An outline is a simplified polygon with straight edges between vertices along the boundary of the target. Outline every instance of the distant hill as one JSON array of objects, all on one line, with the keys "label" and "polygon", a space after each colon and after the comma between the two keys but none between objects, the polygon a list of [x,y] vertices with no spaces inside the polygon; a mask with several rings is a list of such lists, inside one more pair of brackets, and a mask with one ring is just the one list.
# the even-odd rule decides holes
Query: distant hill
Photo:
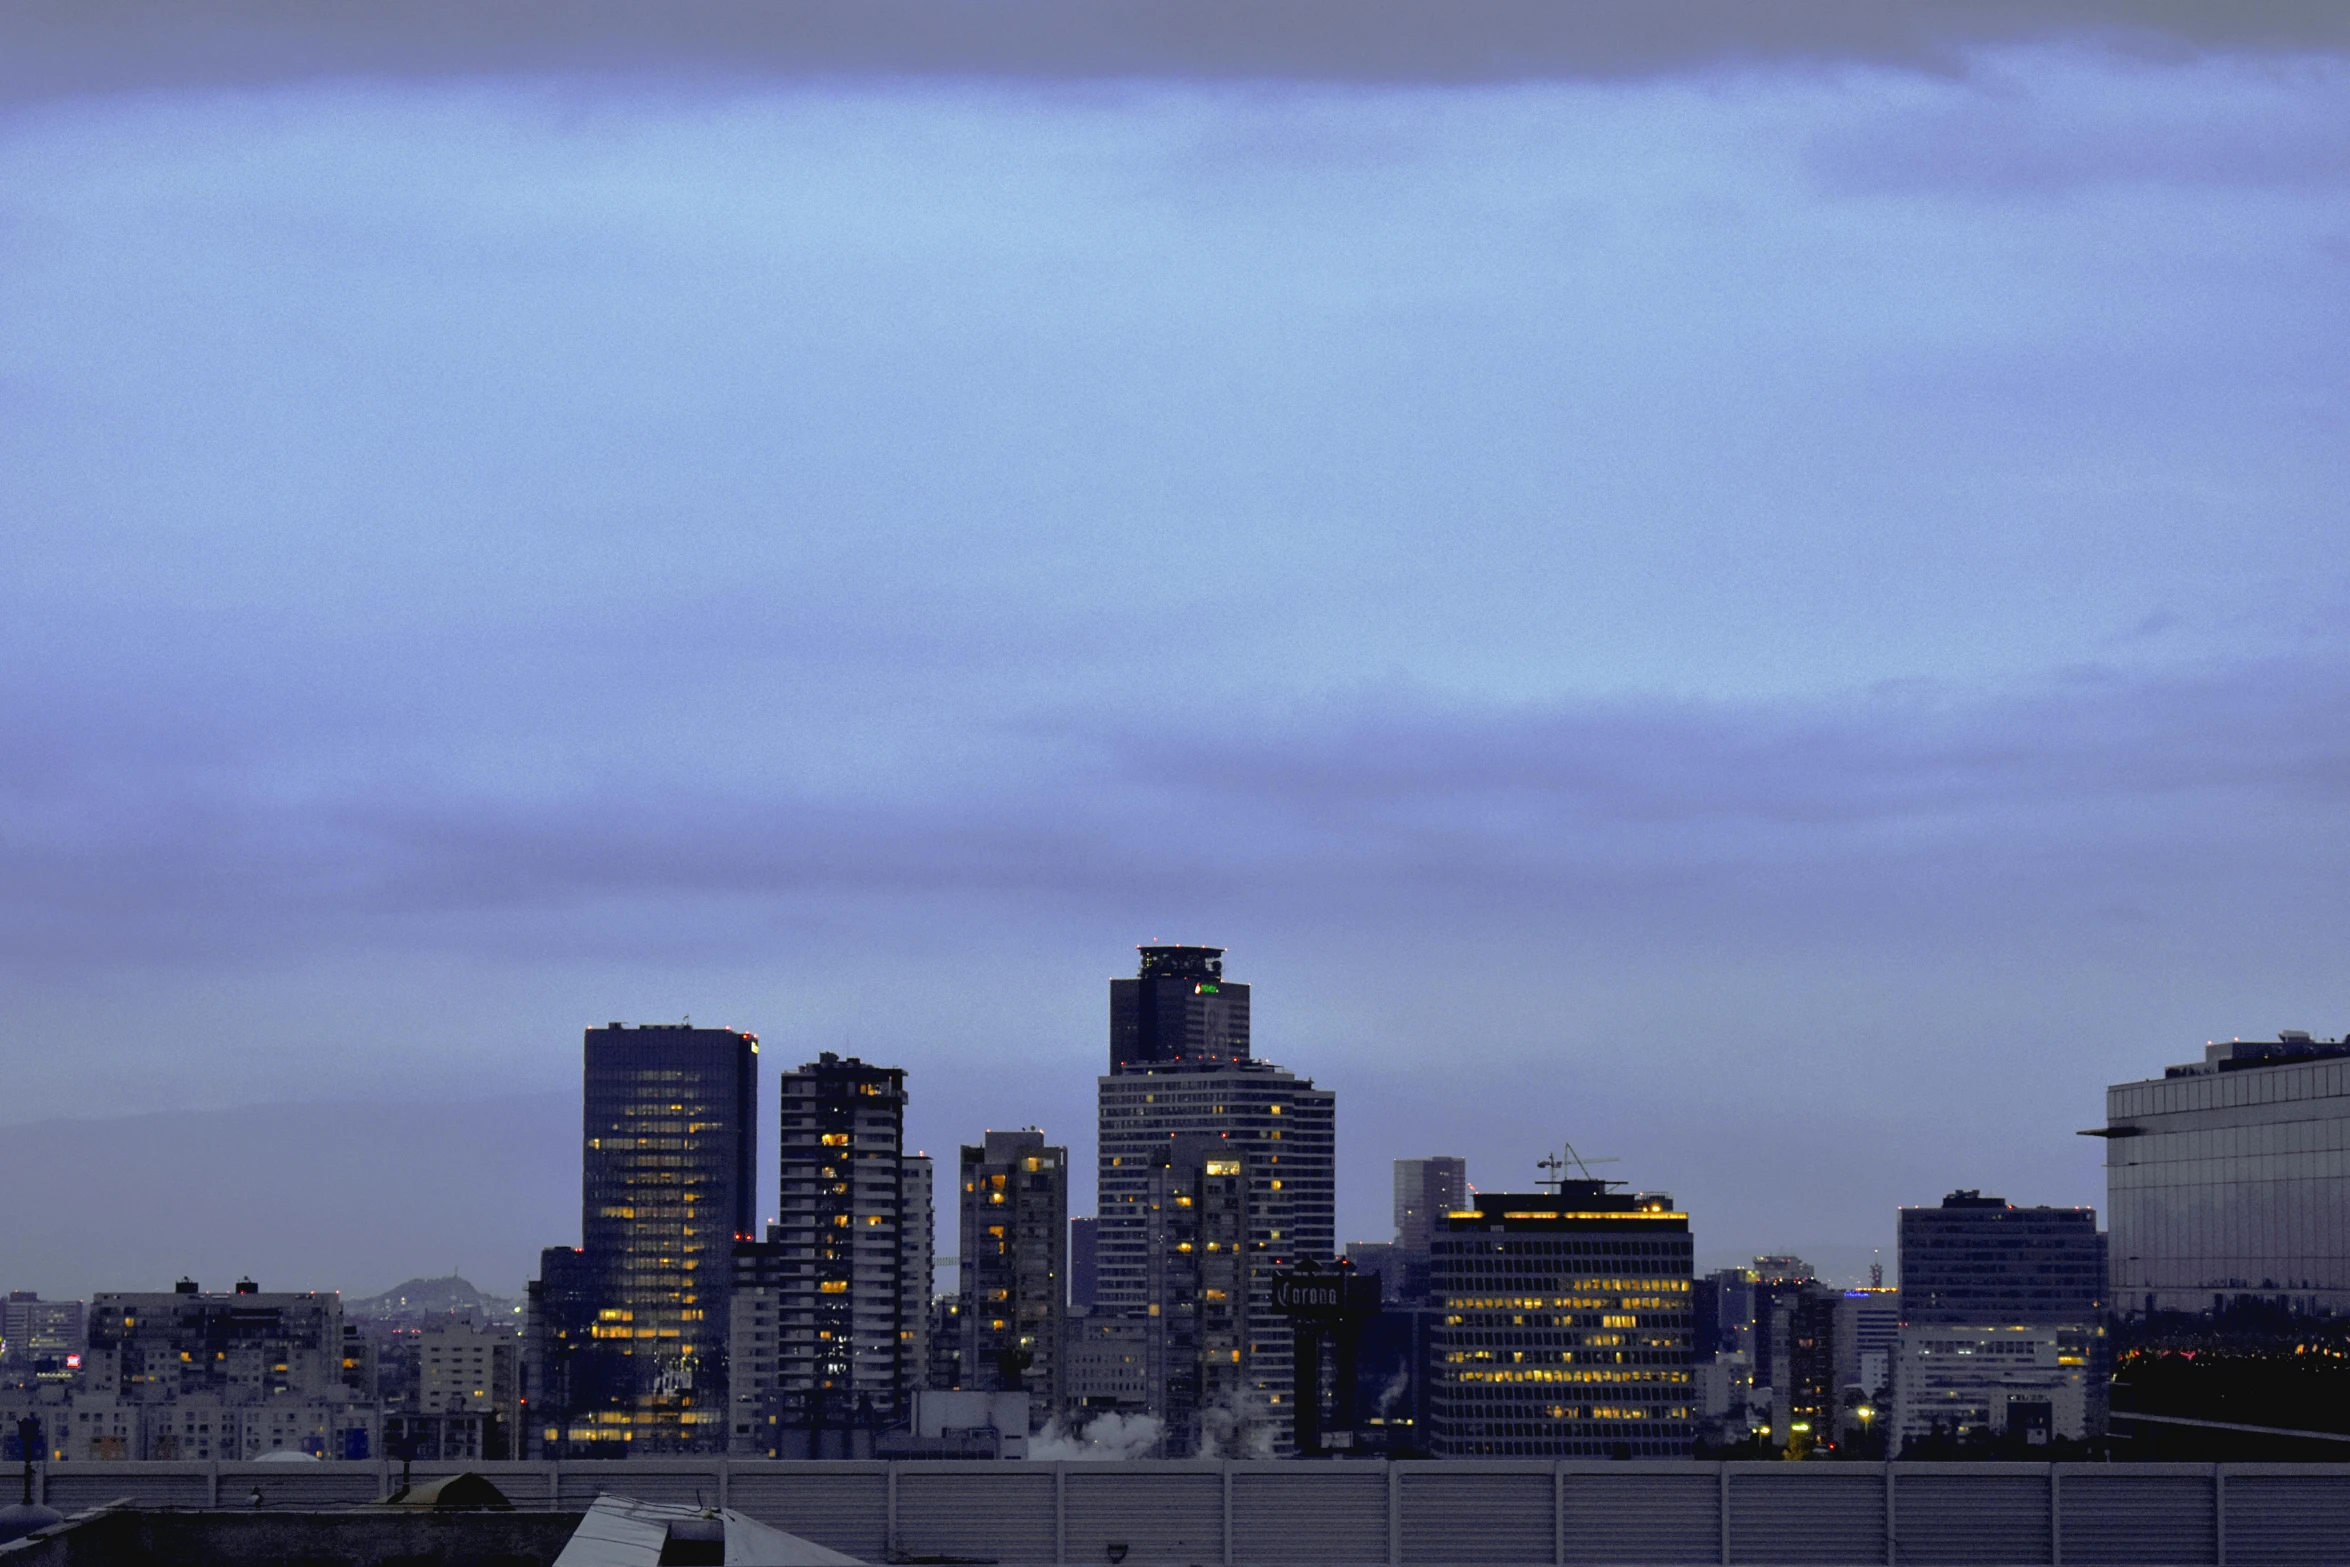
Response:
[{"label": "distant hill", "polygon": [[249,1275],[266,1290],[346,1289],[379,1279],[435,1275],[452,1266],[514,1296],[536,1271],[540,1247],[578,1244],[580,1207],[579,1107],[576,1089],[568,1093],[469,1102],[288,1104],[0,1126],[0,1255],[0,1289],[31,1289],[53,1298],[80,1298],[98,1290],[167,1290],[183,1274],[214,1290]]},{"label": "distant hill", "polygon": [[490,1295],[457,1274],[444,1277],[410,1279],[375,1296],[344,1300],[345,1316],[383,1317],[436,1316],[471,1308],[486,1319],[511,1315],[521,1307],[520,1299]]}]

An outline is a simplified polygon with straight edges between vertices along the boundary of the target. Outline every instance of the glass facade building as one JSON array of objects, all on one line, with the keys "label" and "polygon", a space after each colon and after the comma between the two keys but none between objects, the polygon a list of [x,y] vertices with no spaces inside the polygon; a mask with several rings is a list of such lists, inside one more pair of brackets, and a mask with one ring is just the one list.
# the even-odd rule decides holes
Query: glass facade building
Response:
[{"label": "glass facade building", "polygon": [[1691,1450],[1695,1422],[1691,1306],[1693,1266],[1688,1220],[1664,1194],[1614,1194],[1600,1181],[1565,1181],[1558,1192],[1476,1195],[1475,1206],[1449,1214],[1432,1241],[1432,1289],[1442,1314],[1435,1338],[1430,1447],[1437,1457],[1685,1457]]},{"label": "glass facade building", "polygon": [[758,1045],[755,1036],[730,1030],[618,1023],[586,1031],[584,1049],[582,1246],[543,1253],[540,1279],[532,1288],[532,1437],[543,1452],[640,1456],[725,1451],[728,1327],[734,1244],[753,1235]]},{"label": "glass facade building", "polygon": [[2306,1310],[2350,1311],[2350,1044],[2288,1033],[2276,1041],[2232,1042],[2208,1046],[2204,1061],[2170,1068],[2162,1078],[2114,1085],[2107,1090],[2107,1125],[2088,1134],[2105,1138],[2113,1302],[2121,1311],[2204,1310],[2243,1294],[2282,1298]]}]

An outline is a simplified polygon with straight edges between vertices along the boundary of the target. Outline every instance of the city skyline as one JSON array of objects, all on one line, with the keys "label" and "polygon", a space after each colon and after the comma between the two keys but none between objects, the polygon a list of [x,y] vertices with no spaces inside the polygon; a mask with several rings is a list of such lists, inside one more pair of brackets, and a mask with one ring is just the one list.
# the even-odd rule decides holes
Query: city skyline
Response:
[{"label": "city skyline", "polygon": [[[1377,1244],[1393,1238],[1396,1223],[1396,1161],[1435,1158],[1433,1148],[1416,1148],[1366,1156],[1359,1150],[1345,1158],[1346,1130],[1353,1110],[1340,1117],[1341,1173],[1336,1188],[1338,1214],[1334,1249],[1342,1251],[1350,1241]],[[1767,1243],[1739,1244],[1736,1240],[1710,1241],[1702,1209],[1697,1210],[1692,1231],[1701,1268],[1734,1266],[1767,1252],[1794,1252],[1820,1261],[1826,1277],[1859,1281],[1872,1261],[1889,1265],[1895,1250],[1889,1241],[1818,1236],[1791,1238],[1784,1231],[1762,1231],[1771,1238]],[[1095,1161],[1091,1156],[1097,1144],[1091,1105],[1074,1131],[1062,1131],[1031,1117],[981,1125],[977,1119],[940,1145],[951,1149],[960,1141],[986,1133],[1037,1127],[1083,1151],[1073,1159],[1070,1172],[1070,1213],[1089,1215],[1096,1210]],[[1465,1154],[1470,1185],[1492,1191],[1531,1186],[1538,1178],[1548,1178],[1538,1166],[1556,1155],[1574,1139],[1561,1137],[1525,1146],[1523,1159],[1511,1163],[1506,1152],[1478,1145]],[[184,1268],[175,1263],[148,1262],[154,1278],[116,1279],[112,1275],[95,1275],[97,1284],[49,1283],[46,1294],[86,1295],[99,1288],[162,1288],[182,1271],[215,1277],[232,1271],[266,1274],[285,1283],[290,1275],[284,1267],[247,1267],[238,1262],[235,1247],[194,1261]],[[936,1165],[933,1183],[941,1213],[953,1213],[957,1202],[953,1158],[939,1159],[930,1146],[919,1142],[916,1128],[923,1124],[956,1126],[956,1111],[924,1104],[923,1085],[908,1072],[907,1150],[930,1156]],[[580,1101],[577,1092],[547,1096],[550,1107],[560,1108],[561,1136],[566,1139],[558,1155],[542,1166],[541,1174],[552,1175],[565,1216],[555,1221],[558,1232],[566,1225],[578,1231],[579,1187],[576,1169],[563,1170],[562,1159],[577,1160]],[[755,1234],[776,1220],[771,1177],[780,1153],[772,1125],[762,1116],[757,1125],[757,1179],[753,1183]],[[482,1263],[468,1263],[453,1270],[502,1293],[520,1297],[522,1280],[504,1278],[498,1271],[502,1259],[494,1256]],[[769,1080],[757,1093],[764,1102],[775,1093],[777,1080],[793,1071],[787,1045],[763,1061],[754,1052],[755,1074]],[[364,1295],[393,1280],[303,1277],[299,1288],[337,1290],[347,1295]],[[654,1021],[624,1026],[680,1032],[680,1035],[734,1036],[734,1030]],[[1890,1237],[1897,1207],[1932,1205],[1937,1195],[1930,1191],[1883,1206],[1884,1227]],[[1367,1163],[1376,1167],[1376,1177],[1362,1190],[1349,1189],[1350,1169]],[[543,1224],[544,1205],[523,1204],[514,1214],[518,1222]],[[1258,1067],[1284,1080],[1288,1062],[1275,1062],[1269,1054],[1257,1053]],[[267,1119],[280,1119],[295,1107],[262,1111],[266,1118],[258,1133],[266,1155]],[[2071,1205],[2102,1208],[2102,1165],[2097,1166],[2100,1183],[2094,1194]],[[1642,1171],[1637,1178],[1647,1185],[1669,1184],[1664,1171]],[[1150,951],[1223,949],[1171,949],[1164,944],[1143,943],[1137,950]],[[389,1268],[400,1277],[422,1276],[414,1269]],[[1597,1155],[1598,1144],[1583,1138],[1596,1156],[1624,1160],[1617,1154]],[[576,1245],[581,1238],[555,1236],[557,1244]],[[2011,1178],[1993,1175],[1991,1181],[2009,1186],[2018,1184]],[[2067,1206],[2035,1193],[2027,1200]],[[1654,1161],[1646,1155],[1623,1161],[1635,1165]],[[944,1262],[951,1254],[943,1243],[936,1254]],[[1014,1086],[1009,1092],[1015,1097],[1034,1085]],[[743,1031],[743,1037],[759,1039],[758,1029]],[[1249,984],[1241,980],[1235,986],[1246,995]],[[41,1285],[32,1272],[22,1282]],[[543,1226],[537,1233],[543,1244],[548,1238]],[[524,1279],[535,1263],[522,1264]],[[590,1028],[591,1040],[605,1031]],[[1301,1071],[1301,1079],[1317,1075]],[[1261,979],[1250,966],[1250,977]]]},{"label": "city skyline", "polygon": [[[1791,1235],[1792,1225],[1754,1231],[1761,1241],[1709,1237],[1706,1211],[1694,1203],[1693,1235],[1700,1269],[1738,1266],[1756,1257],[1774,1253],[1792,1253],[1812,1259],[1826,1277],[1842,1282],[1861,1282],[1872,1264],[1893,1269],[1898,1209],[1931,1206],[1940,1199],[1936,1191],[1898,1194],[1897,1199],[1871,1186],[1871,1196],[1888,1195],[1879,1209],[1884,1236]],[[84,1296],[103,1289],[159,1289],[184,1272],[209,1277],[235,1272],[267,1275],[289,1286],[298,1275],[300,1288],[334,1290],[353,1296],[368,1294],[399,1277],[431,1276],[433,1271],[413,1264],[417,1253],[412,1243],[397,1253],[411,1258],[411,1265],[378,1267],[387,1277],[345,1278],[333,1270],[241,1262],[253,1251],[207,1244],[201,1254],[194,1250],[170,1254],[190,1260],[163,1262],[150,1259],[164,1254],[142,1245],[144,1274],[131,1279],[109,1272],[89,1274],[86,1282],[50,1277],[46,1284],[40,1264],[24,1269],[19,1281],[54,1297]],[[956,1200],[952,1158],[940,1160],[929,1144],[918,1141],[921,1126],[945,1126],[951,1134],[938,1145],[951,1149],[962,1139],[1020,1128],[1040,1127],[1049,1136],[1065,1138],[1081,1152],[1071,1161],[1069,1211],[1074,1216],[1095,1212],[1094,1118],[1091,1104],[1074,1131],[1062,1131],[1033,1117],[1008,1117],[983,1126],[984,1115],[958,1130],[956,1109],[926,1104],[921,1084],[909,1075],[907,1149],[931,1157],[937,1166],[933,1181],[940,1212],[952,1214]],[[1395,1221],[1386,1211],[1393,1200],[1395,1162],[1435,1157],[1426,1147],[1371,1154],[1347,1147],[1352,1098],[1349,1115],[1340,1117],[1340,1169],[1336,1193],[1338,1218],[1335,1248],[1342,1251],[1349,1242],[1381,1243],[1391,1238]],[[538,1174],[560,1193],[555,1228],[578,1227],[578,1177],[561,1163],[577,1156],[579,1098],[575,1092],[550,1094],[539,1108],[555,1111],[541,1130],[565,1140],[551,1156],[551,1142],[540,1145]],[[1555,1137],[1547,1143],[1529,1143],[1519,1150],[1525,1157],[1512,1163],[1509,1151],[1473,1146],[1465,1156],[1471,1185],[1494,1191],[1526,1186],[1544,1175],[1536,1166],[1558,1154],[1573,1138]],[[2016,1176],[1981,1165],[1974,1167],[1992,1186],[2013,1190],[2025,1204],[2096,1209],[2101,1215],[2108,1207],[2102,1149],[2082,1140],[2097,1183],[2092,1190],[2066,1198],[2027,1188]],[[779,1154],[773,1128],[763,1117],[757,1129],[757,1158],[762,1176],[754,1185],[756,1227],[762,1230],[776,1218],[770,1178]],[[533,1264],[524,1262],[520,1278],[507,1278],[499,1268],[514,1269],[508,1254],[494,1250],[479,1261],[468,1261],[453,1269],[501,1293],[518,1297]],[[285,1122],[294,1107],[262,1108],[242,1136],[259,1147],[245,1150],[267,1158],[271,1125]],[[525,1200],[510,1211],[510,1231],[537,1224],[531,1235],[543,1243],[548,1205]],[[773,1094],[777,1077],[789,1072],[789,1047],[757,1067],[756,1071],[770,1079],[761,1096]],[[2127,1083],[2158,1075],[2171,1064],[2145,1065],[2120,1081]],[[1350,1186],[1355,1169],[1372,1164],[1377,1176],[1360,1190]],[[1667,1185],[1667,1172],[1647,1169],[1635,1177],[1649,1185]],[[690,1029],[690,1025],[650,1022],[633,1026],[654,1029]],[[1259,1064],[1279,1074],[1286,1063],[1274,1063],[1269,1055],[1258,1054]],[[1037,1085],[1025,1084],[1008,1089],[1013,1101]],[[952,1255],[943,1241],[936,1251],[942,1265]],[[1137,950],[1179,950],[1147,942]],[[1955,1176],[1938,1178],[1942,1189],[1956,1185]],[[1655,1162],[1645,1155],[1625,1161],[1632,1164]],[[287,1254],[281,1248],[270,1260],[283,1263]],[[1599,1145],[1586,1136],[1583,1144],[1597,1152]],[[508,1148],[505,1156],[513,1161],[520,1150]],[[2245,1045],[2243,1049],[2278,1049],[2274,1046]],[[1601,1156],[1613,1160],[1625,1157],[1611,1152]],[[1925,1185],[1936,1185],[1937,1178],[1928,1174]],[[2217,1054],[2224,1047],[2213,1044],[2207,1051]],[[731,1031],[704,1029],[702,1033],[721,1034]],[[560,1244],[577,1244],[577,1234]],[[1249,987],[1244,980],[1237,987],[1245,993]],[[438,1107],[418,1106],[428,1114]],[[1098,1045],[1094,1065],[1099,1066]]]},{"label": "city skyline", "polygon": [[[229,1273],[365,1289],[457,1264],[511,1289],[514,1256],[559,1236],[573,1031],[609,1018],[734,1024],[795,1061],[834,1050],[908,1071],[912,1144],[942,1158],[984,1129],[1039,1125],[1086,1163],[1102,986],[1133,943],[1215,941],[1246,957],[1253,1050],[1340,1093],[1339,1238],[1383,1235],[1388,1159],[1455,1152],[1500,1188],[1565,1139],[1691,1204],[1706,1255],[1892,1251],[1891,1209],[1969,1187],[2057,1205],[2101,1202],[2098,1094],[2219,1039],[2341,1031],[2350,618],[2345,29],[2317,8],[2008,7],[1683,1],[1633,17],[1502,0],[1445,12],[1290,0],[1232,15],[1148,3],[1070,38],[1065,0],[886,3],[795,31],[728,0],[657,42],[637,0],[569,29],[536,0],[348,19],[232,0],[146,10],[99,0],[0,20],[0,1176],[48,1199],[0,1228],[0,1247],[58,1292]],[[236,1231],[185,1175],[270,1200]]]}]

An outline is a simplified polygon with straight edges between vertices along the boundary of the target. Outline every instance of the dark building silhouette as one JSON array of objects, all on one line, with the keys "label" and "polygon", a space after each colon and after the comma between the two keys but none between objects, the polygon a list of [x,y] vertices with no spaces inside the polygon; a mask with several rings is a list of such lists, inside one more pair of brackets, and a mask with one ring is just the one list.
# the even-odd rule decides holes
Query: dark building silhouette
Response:
[{"label": "dark building silhouette", "polygon": [[2093,1208],[2012,1207],[2004,1199],[1962,1189],[1947,1196],[1939,1207],[1900,1209],[1902,1320],[1915,1324],[2083,1324],[2096,1321],[2104,1308],[2106,1251]]},{"label": "dark building silhouette", "polygon": [[1912,1444],[1983,1439],[2010,1442],[2020,1450],[2058,1440],[2083,1440],[2101,1434],[2105,1423],[2105,1321],[2106,1243],[2089,1208],[2018,1208],[1974,1190],[1959,1190],[1935,1207],[1900,1210],[1901,1275],[1900,1326],[1895,1342],[1893,1456],[1901,1456]]},{"label": "dark building silhouette", "polygon": [[1272,1331],[1288,1337],[1286,1325],[1269,1310],[1271,1280],[1266,1281],[1267,1309],[1253,1314],[1249,1241],[1254,1231],[1250,1161],[1244,1149],[1214,1135],[1184,1133],[1157,1146],[1150,1165],[1146,1356],[1152,1412],[1165,1422],[1161,1456],[1181,1459],[1213,1451],[1245,1450],[1249,1432],[1260,1418],[1251,1399],[1250,1346]]},{"label": "dark building silhouette", "polygon": [[1843,1291],[1811,1279],[1773,1290],[1768,1328],[1773,1368],[1773,1435],[1776,1442],[1806,1450],[1833,1442],[1838,1393],[1835,1358],[1835,1324]]},{"label": "dark building silhouette", "polygon": [[1070,1222],[1069,1275],[1069,1305],[1078,1308],[1092,1308],[1098,1301],[1098,1246],[1099,1222],[1097,1216],[1075,1216]]},{"label": "dark building silhouette", "polygon": [[1615,1194],[1603,1181],[1567,1180],[1554,1192],[1476,1195],[1474,1209],[1447,1216],[1432,1243],[1432,1287],[1445,1315],[1437,1333],[1429,1447],[1437,1457],[1678,1457],[1691,1452],[1695,1411],[1690,1342],[1692,1259],[1688,1220],[1664,1194]]},{"label": "dark building silhouette", "polygon": [[987,1131],[983,1145],[963,1145],[960,1160],[960,1268],[963,1300],[961,1382],[967,1390],[1029,1392],[1032,1419],[1038,1425],[1060,1412],[1064,1404],[1063,1345],[1068,1269],[1068,1149],[1047,1145],[1041,1131]]},{"label": "dark building silhouette", "polygon": [[1223,979],[1223,948],[1169,945],[1140,947],[1140,968],[1137,978],[1111,980],[1110,1070],[1114,1073],[1132,1068],[1183,1061],[1234,1062],[1249,1059],[1249,986]]},{"label": "dark building silhouette", "polygon": [[547,1455],[648,1456],[725,1451],[728,1436],[727,1345],[734,1244],[753,1235],[758,1046],[755,1036],[731,1030],[617,1023],[586,1031],[584,1045],[582,1246],[548,1250],[529,1296],[532,1310],[526,1394],[532,1445]]}]

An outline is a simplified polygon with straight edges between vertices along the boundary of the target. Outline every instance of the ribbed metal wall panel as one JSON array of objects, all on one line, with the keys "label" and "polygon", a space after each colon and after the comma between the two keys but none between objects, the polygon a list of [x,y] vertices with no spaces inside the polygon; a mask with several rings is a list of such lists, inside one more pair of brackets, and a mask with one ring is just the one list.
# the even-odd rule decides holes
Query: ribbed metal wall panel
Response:
[{"label": "ribbed metal wall panel", "polygon": [[1876,1465],[1863,1468],[1824,1464],[1733,1467],[1730,1478],[1731,1560],[1735,1563],[1882,1563],[1885,1558],[1882,1472]]},{"label": "ribbed metal wall panel", "polygon": [[[2163,1567],[2167,1564],[2208,1564],[2216,1561],[2215,1511],[2211,1469],[2206,1466],[2100,1466],[2067,1467],[2060,1486],[2062,1553],[2066,1567]],[[2335,1559],[2350,1560],[2350,1548]]]},{"label": "ribbed metal wall panel", "polygon": [[902,1555],[980,1558],[1007,1564],[1050,1563],[1055,1560],[1055,1481],[1050,1467],[1014,1463],[964,1462],[901,1465],[898,1480],[898,1546]]},{"label": "ribbed metal wall panel", "polygon": [[1713,1468],[1645,1471],[1625,1467],[1601,1472],[1569,1471],[1565,1483],[1565,1557],[1569,1563],[1713,1563],[1719,1561],[1719,1485]]},{"label": "ribbed metal wall panel", "polygon": [[1235,1562],[1275,1567],[1298,1562],[1384,1563],[1387,1559],[1385,1467],[1377,1465],[1251,1463],[1233,1466]]},{"label": "ribbed metal wall panel", "polygon": [[1066,1559],[1074,1564],[1107,1562],[1112,1544],[1123,1544],[1128,1563],[1214,1563],[1221,1560],[1223,1518],[1221,1470],[1215,1466],[1131,1468],[1110,1471],[1073,1463],[1066,1469]]},{"label": "ribbed metal wall panel", "polygon": [[1893,1509],[1900,1563],[1953,1564],[1995,1563],[2007,1567],[2049,1563],[2051,1556],[2048,1471],[2039,1465],[2022,1472],[2004,1471],[1982,1463],[1929,1469],[1903,1468],[1897,1472]]},{"label": "ribbed metal wall panel", "polygon": [[2228,1474],[2225,1482],[2228,1567],[2299,1567],[2341,1563],[2350,1557],[2350,1485],[2338,1474],[2314,1469],[2300,1473]]},{"label": "ribbed metal wall panel", "polygon": [[1452,1563],[1543,1563],[1553,1559],[1555,1525],[1555,1480],[1553,1465],[1447,1464],[1406,1465],[1401,1472],[1402,1561],[1415,1567]]},{"label": "ribbed metal wall panel", "polygon": [[757,1520],[828,1547],[873,1562],[882,1562],[887,1551],[887,1476],[880,1465],[869,1463],[818,1463],[750,1462],[736,1464],[729,1480],[729,1504]]}]

